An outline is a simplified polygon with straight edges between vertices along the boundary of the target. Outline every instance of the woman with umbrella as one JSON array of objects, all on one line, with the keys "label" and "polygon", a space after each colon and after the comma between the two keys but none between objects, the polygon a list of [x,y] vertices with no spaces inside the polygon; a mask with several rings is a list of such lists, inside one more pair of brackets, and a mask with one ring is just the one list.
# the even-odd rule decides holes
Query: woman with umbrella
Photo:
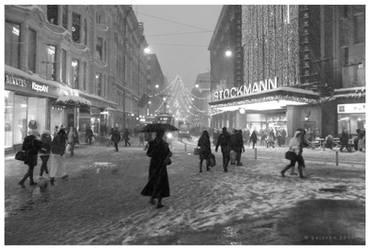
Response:
[{"label": "woman with umbrella", "polygon": [[149,147],[147,151],[147,156],[151,157],[150,165],[149,170],[149,180],[147,184],[142,191],[141,194],[145,196],[150,196],[150,203],[155,205],[154,199],[158,200],[157,204],[157,208],[163,208],[162,198],[169,197],[170,194],[168,177],[167,170],[167,165],[171,164],[170,158],[172,154],[167,143],[163,139],[164,133],[164,129],[157,130],[156,138],[149,142]]}]

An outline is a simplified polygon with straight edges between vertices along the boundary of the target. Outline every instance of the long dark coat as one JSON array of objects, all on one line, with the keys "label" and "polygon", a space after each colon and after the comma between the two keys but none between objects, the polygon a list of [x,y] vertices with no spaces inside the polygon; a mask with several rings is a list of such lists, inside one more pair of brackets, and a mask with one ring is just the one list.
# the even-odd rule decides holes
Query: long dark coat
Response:
[{"label": "long dark coat", "polygon": [[36,166],[37,164],[37,159],[38,153],[41,148],[42,144],[41,141],[36,138],[37,137],[33,135],[29,135],[24,138],[24,141],[22,145],[22,150],[25,150],[26,154],[26,158],[24,162],[26,164],[30,166]]},{"label": "long dark coat", "polygon": [[165,158],[172,156],[172,154],[167,143],[161,138],[156,138],[149,142],[149,147],[147,152],[147,156],[151,157],[150,165],[149,170],[149,180],[148,182],[142,191],[141,194],[145,196],[150,196],[154,198],[161,198],[168,197],[170,194],[169,184],[167,171],[167,167],[165,163]]},{"label": "long dark coat", "polygon": [[202,135],[198,141],[198,145],[200,148],[199,155],[200,159],[209,159],[211,152],[210,144],[210,140],[208,136]]},{"label": "long dark coat", "polygon": [[113,129],[112,131],[111,140],[114,142],[118,143],[121,139],[120,132],[119,133],[118,129]]}]

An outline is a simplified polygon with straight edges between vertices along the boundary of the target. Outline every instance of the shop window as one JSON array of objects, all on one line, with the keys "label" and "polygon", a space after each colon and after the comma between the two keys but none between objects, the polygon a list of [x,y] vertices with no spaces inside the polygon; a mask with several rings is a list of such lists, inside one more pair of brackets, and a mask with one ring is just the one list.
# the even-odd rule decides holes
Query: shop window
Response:
[{"label": "shop window", "polygon": [[64,5],[66,6],[63,6],[62,22],[62,26],[66,29],[68,29],[68,6]]},{"label": "shop window", "polygon": [[46,75],[47,79],[57,80],[56,79],[56,73],[55,75],[56,69],[56,59],[55,55],[56,51],[56,47],[53,45],[47,45],[46,48],[47,55],[47,59],[48,60],[44,61],[46,69]]},{"label": "shop window", "polygon": [[348,65],[349,63],[349,49],[350,48],[347,47],[343,48],[343,53],[344,65]]},{"label": "shop window", "polygon": [[47,5],[47,19],[51,24],[58,25],[58,5]]},{"label": "shop window", "polygon": [[5,123],[4,125],[5,129],[5,133],[4,138],[5,136],[5,147],[11,147],[13,144],[13,124],[14,118],[13,120],[14,102],[14,93],[10,91],[5,90],[4,93],[5,107],[4,105],[5,113]]},{"label": "shop window", "polygon": [[84,22],[84,27],[83,25],[84,31],[84,44],[87,45],[88,32],[87,25],[87,21],[85,17]]},{"label": "shop window", "polygon": [[24,138],[27,134],[27,109],[28,105],[27,101],[27,97],[17,95],[16,94],[13,102],[17,104],[14,106],[13,135],[13,144],[20,144],[22,143]]},{"label": "shop window", "polygon": [[97,73],[95,77],[96,79],[96,93],[98,96],[102,96],[103,89],[102,82],[102,75],[101,73]]},{"label": "shop window", "polygon": [[83,79],[84,77],[83,82],[83,90],[85,90],[86,92],[87,88],[87,64],[85,61],[83,64]]},{"label": "shop window", "polygon": [[98,60],[102,61],[103,57],[103,38],[99,37],[97,38],[96,47],[96,55]]},{"label": "shop window", "polygon": [[64,49],[62,49],[61,52],[61,80],[63,83],[67,83],[67,51]]},{"label": "shop window", "polygon": [[354,43],[363,43],[365,40],[365,23],[364,16],[362,13],[361,15],[357,15],[353,17],[354,23]]},{"label": "shop window", "polygon": [[78,14],[73,12],[72,15],[72,38],[74,42],[81,42],[81,33],[80,35],[81,30],[80,25],[81,27],[81,16]]},{"label": "shop window", "polygon": [[71,66],[72,72],[72,84],[73,88],[78,89],[79,89],[79,67],[80,69],[79,60],[77,59],[72,59],[71,65],[72,67]]},{"label": "shop window", "polygon": [[45,130],[46,120],[47,99],[45,98],[29,97],[28,99],[27,118],[28,122],[27,123],[28,130],[31,129],[36,129],[38,130],[40,134]]},{"label": "shop window", "polygon": [[6,22],[5,27],[5,64],[18,68],[19,68],[20,44],[20,25],[18,24],[13,23],[9,22]]},{"label": "shop window", "polygon": [[36,44],[36,31],[32,29],[29,29],[28,35],[29,33],[28,51],[28,70],[33,71],[31,72],[36,72],[36,53],[37,49]]}]

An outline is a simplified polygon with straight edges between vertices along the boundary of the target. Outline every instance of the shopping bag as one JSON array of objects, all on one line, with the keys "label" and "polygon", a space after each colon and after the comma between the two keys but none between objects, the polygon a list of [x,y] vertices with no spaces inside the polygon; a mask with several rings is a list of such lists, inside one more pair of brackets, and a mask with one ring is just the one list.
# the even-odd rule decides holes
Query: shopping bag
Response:
[{"label": "shopping bag", "polygon": [[216,162],[214,154],[211,153],[210,156],[209,160],[211,168],[212,166],[213,168],[216,164]]},{"label": "shopping bag", "polygon": [[15,159],[21,161],[25,161],[26,159],[26,151],[22,150],[20,151],[18,151],[15,155]]},{"label": "shopping bag", "polygon": [[291,151],[287,151],[285,154],[285,158],[289,160],[295,160],[297,156],[296,153],[295,153]]},{"label": "shopping bag", "polygon": [[197,148],[194,148],[194,150],[193,154],[195,155],[199,155],[200,151],[199,147],[195,147]]},{"label": "shopping bag", "polygon": [[69,144],[67,144],[66,149],[67,152],[70,152],[71,150],[71,145]]}]

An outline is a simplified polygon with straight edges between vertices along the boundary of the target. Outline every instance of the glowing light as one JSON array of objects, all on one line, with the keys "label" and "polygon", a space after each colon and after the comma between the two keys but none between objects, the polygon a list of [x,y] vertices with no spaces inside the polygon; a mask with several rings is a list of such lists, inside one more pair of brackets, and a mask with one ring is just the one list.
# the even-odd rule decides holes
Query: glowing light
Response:
[{"label": "glowing light", "polygon": [[151,49],[149,47],[145,47],[147,48],[144,48],[144,53],[146,54],[150,54],[151,53]]},{"label": "glowing light", "polygon": [[148,104],[151,104],[153,102],[149,101],[148,100]]},{"label": "glowing light", "polygon": [[17,36],[19,36],[19,29],[17,27],[13,27],[12,29],[12,33]]},{"label": "glowing light", "polygon": [[168,139],[172,139],[173,138],[173,134],[169,132],[169,133],[166,134],[166,135]]},{"label": "glowing light", "polygon": [[195,87],[198,88],[199,88],[199,84],[196,84]]},{"label": "glowing light", "polygon": [[72,64],[71,62],[72,67],[76,67],[78,65],[77,61],[72,61]]},{"label": "glowing light", "polygon": [[227,57],[231,57],[232,55],[232,51],[229,49],[228,48],[225,52],[225,56]]},{"label": "glowing light", "polygon": [[246,110],[244,108],[240,108],[239,110],[240,114],[245,114]]},{"label": "glowing light", "polygon": [[157,84],[156,83],[155,88],[159,88],[159,85]]}]

